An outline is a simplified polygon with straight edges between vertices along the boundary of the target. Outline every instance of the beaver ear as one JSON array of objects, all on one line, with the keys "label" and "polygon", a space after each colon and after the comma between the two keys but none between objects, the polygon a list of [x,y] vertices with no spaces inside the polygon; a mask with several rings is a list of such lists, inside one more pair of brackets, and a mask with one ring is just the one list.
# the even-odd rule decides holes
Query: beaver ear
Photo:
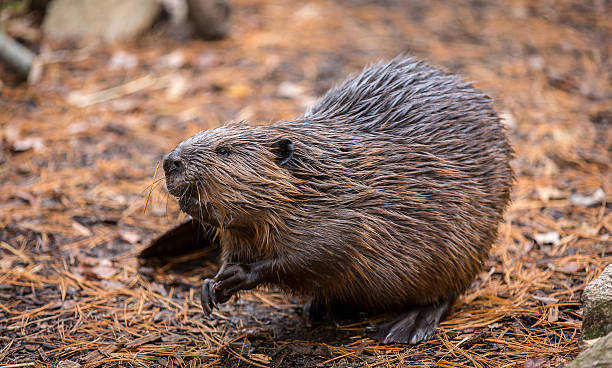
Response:
[{"label": "beaver ear", "polygon": [[277,163],[281,166],[285,165],[290,161],[293,156],[294,150],[294,144],[290,139],[286,138],[280,138],[275,142],[273,143],[272,148],[272,152],[276,155]]}]

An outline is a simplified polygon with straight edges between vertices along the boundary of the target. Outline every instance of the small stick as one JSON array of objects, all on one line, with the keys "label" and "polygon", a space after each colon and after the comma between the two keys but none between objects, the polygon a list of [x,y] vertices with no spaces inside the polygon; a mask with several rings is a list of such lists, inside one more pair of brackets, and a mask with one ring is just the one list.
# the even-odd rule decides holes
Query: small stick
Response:
[{"label": "small stick", "polygon": [[1,365],[0,368],[15,368],[26,367],[30,367],[35,366],[35,363],[31,362],[27,363],[22,363],[6,365]]},{"label": "small stick", "polygon": [[35,56],[32,52],[2,32],[0,32],[0,60],[16,72],[25,79],[27,78]]}]

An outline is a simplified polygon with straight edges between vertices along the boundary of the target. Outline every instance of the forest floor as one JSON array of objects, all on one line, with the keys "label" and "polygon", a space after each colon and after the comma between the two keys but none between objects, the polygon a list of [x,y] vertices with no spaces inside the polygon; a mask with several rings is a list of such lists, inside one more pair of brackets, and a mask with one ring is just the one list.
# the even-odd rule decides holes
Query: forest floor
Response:
[{"label": "forest floor", "polygon": [[[281,0],[234,0],[232,37],[221,41],[181,40],[161,25],[138,41],[113,46],[45,43],[38,48],[46,64],[36,85],[6,83],[0,86],[0,363],[53,368],[64,359],[86,366],[369,367],[557,367],[573,359],[580,350],[581,291],[612,259],[612,9],[607,1],[480,1],[467,3],[450,1],[371,1],[359,0],[292,2]],[[157,162],[179,142],[198,131],[229,121],[244,120],[259,124],[295,118],[332,85],[370,62],[407,52],[464,77],[491,96],[509,132],[517,156],[512,163],[517,176],[512,203],[486,267],[432,339],[415,346],[381,345],[363,335],[368,322],[307,328],[300,314],[302,300],[270,289],[244,293],[225,304],[209,318],[201,311],[199,297],[202,278],[215,274],[216,264],[202,261],[206,250],[154,267],[142,266],[137,257],[149,241],[184,218],[160,181],[151,187]],[[10,79],[7,72],[0,70],[0,77]],[[153,192],[144,212],[150,188]]]}]

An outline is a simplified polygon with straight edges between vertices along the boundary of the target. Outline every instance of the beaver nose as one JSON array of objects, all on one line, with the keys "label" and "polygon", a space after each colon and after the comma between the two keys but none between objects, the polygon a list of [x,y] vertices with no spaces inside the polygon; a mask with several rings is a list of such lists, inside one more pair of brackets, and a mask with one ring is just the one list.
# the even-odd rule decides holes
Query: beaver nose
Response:
[{"label": "beaver nose", "polygon": [[183,168],[182,160],[181,162],[178,152],[175,150],[165,156],[163,163],[163,167],[166,176],[174,175],[180,173]]}]

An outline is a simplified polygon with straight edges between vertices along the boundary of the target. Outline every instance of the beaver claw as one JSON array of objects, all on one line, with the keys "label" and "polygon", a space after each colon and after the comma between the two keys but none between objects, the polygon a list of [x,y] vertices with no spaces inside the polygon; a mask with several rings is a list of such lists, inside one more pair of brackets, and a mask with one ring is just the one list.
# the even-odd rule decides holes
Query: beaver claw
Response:
[{"label": "beaver claw", "polygon": [[209,315],[212,313],[213,308],[217,308],[217,304],[215,292],[215,288],[216,282],[212,279],[205,279],[202,288],[201,301],[202,307],[205,313]]},{"label": "beaver claw", "polygon": [[205,279],[202,288],[201,300],[203,309],[208,315],[220,304],[224,303],[230,299],[232,295],[239,291],[252,289],[262,282],[261,267],[263,262],[251,264],[224,264],[214,279]]},{"label": "beaver claw", "polygon": [[202,286],[201,301],[202,307],[205,313],[209,315],[211,314],[213,309],[218,308],[218,304],[224,303],[232,297],[234,291],[223,290],[219,283],[216,279],[205,279]]}]

